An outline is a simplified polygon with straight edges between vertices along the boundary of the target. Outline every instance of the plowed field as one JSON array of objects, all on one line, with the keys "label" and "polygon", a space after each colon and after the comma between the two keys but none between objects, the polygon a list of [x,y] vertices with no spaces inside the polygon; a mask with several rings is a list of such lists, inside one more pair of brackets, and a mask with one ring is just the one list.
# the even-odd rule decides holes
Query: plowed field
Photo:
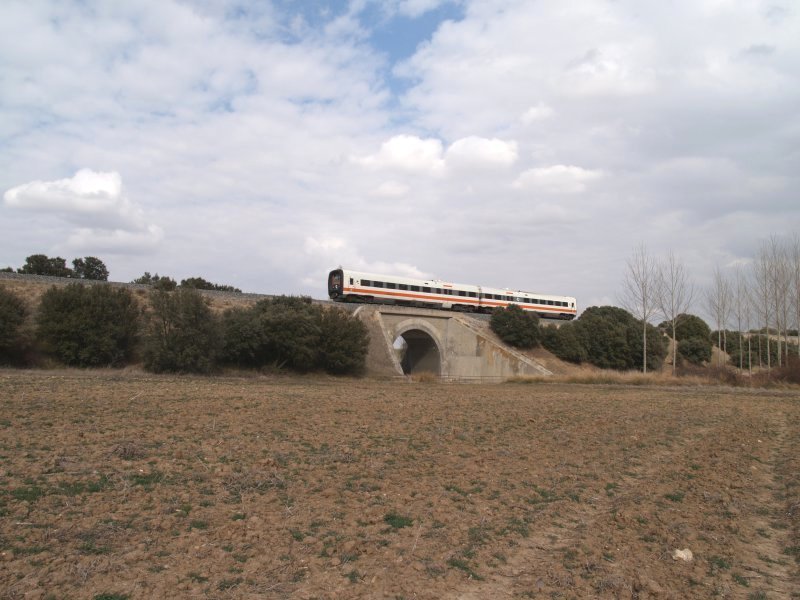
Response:
[{"label": "plowed field", "polygon": [[[800,404],[795,393],[702,388],[680,389],[552,384],[459,385],[336,379],[155,377],[135,372],[0,372],[0,598],[712,598],[798,598],[800,491]],[[677,551],[691,550],[691,561],[676,555]]]}]

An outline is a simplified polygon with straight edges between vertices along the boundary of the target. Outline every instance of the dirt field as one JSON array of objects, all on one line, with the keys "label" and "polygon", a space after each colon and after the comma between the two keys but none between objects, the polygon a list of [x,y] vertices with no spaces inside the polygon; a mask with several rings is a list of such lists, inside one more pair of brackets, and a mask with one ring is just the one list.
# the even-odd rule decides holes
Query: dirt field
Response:
[{"label": "dirt field", "polygon": [[[460,385],[325,379],[159,377],[135,372],[0,372],[0,597],[5,598],[661,598],[800,598],[800,404],[795,393],[694,388],[671,389],[553,384]],[[691,562],[672,555],[688,548]]]}]

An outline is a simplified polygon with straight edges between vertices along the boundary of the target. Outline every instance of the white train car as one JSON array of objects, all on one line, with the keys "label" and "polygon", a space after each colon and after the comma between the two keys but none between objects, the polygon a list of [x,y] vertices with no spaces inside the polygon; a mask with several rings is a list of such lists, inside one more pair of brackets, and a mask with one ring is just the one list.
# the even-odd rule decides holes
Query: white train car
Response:
[{"label": "white train car", "polygon": [[330,272],[328,279],[329,297],[335,301],[346,301],[393,304],[404,306],[415,306],[455,310],[476,311],[480,309],[480,287],[473,285],[457,284],[435,280],[422,280],[389,275],[365,273],[340,268]]},{"label": "white train car", "polygon": [[388,275],[359,272],[342,268],[331,270],[328,277],[328,295],[333,301],[376,303],[423,307],[472,312],[490,312],[496,308],[504,308],[510,305],[518,305],[524,310],[537,313],[541,317],[555,319],[572,319],[577,315],[576,300],[572,297],[547,295],[447,282],[439,280],[424,280]]},{"label": "white train car", "polygon": [[505,308],[512,304],[518,305],[524,310],[536,313],[543,318],[572,320],[577,315],[577,303],[574,297],[548,295],[528,292],[481,287],[481,306],[487,313],[496,308]]}]

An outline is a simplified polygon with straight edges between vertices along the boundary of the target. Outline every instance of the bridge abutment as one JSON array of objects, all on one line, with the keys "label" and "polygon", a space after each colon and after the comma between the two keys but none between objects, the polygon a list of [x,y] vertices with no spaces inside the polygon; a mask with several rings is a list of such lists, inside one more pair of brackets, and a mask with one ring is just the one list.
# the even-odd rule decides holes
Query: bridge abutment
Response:
[{"label": "bridge abutment", "polygon": [[532,359],[504,344],[472,317],[464,314],[437,310],[375,305],[363,305],[355,312],[367,325],[370,335],[370,346],[366,369],[370,375],[392,376],[429,373],[446,378],[470,380],[491,379],[498,380],[515,376],[533,375],[546,376],[552,373]]}]

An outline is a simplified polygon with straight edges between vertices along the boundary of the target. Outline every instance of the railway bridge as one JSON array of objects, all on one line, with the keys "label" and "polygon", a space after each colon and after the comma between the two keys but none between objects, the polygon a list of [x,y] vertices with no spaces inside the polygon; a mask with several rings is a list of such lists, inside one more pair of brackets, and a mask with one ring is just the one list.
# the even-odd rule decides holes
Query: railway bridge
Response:
[{"label": "railway bridge", "polygon": [[373,375],[395,375],[429,373],[446,378],[460,379],[497,379],[525,375],[552,375],[550,371],[529,357],[507,346],[490,330],[488,323],[467,314],[440,310],[382,305],[361,305],[353,312],[367,325],[370,335],[370,345],[366,371]]}]

